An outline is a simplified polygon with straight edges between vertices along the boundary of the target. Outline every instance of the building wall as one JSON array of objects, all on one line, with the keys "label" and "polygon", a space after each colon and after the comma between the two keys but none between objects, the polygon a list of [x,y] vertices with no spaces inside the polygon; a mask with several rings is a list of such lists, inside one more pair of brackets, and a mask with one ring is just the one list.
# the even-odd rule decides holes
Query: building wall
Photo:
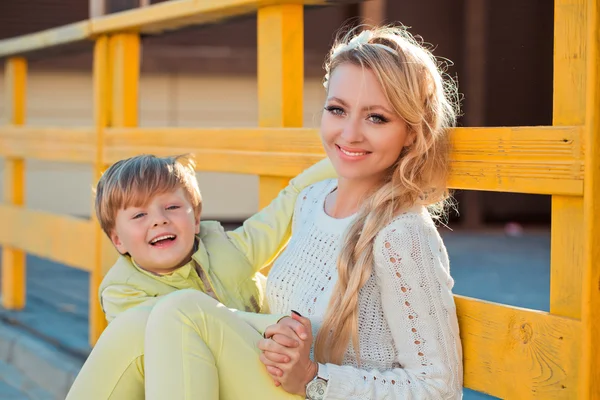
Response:
[{"label": "building wall", "polygon": [[[140,126],[207,127],[257,127],[257,87],[255,78],[242,76],[235,77],[201,76],[177,74],[142,75],[140,83]],[[92,75],[81,72],[31,72],[28,82],[28,124],[36,126],[89,126],[93,124],[92,91]],[[91,165],[45,162],[32,160],[27,163],[26,188],[27,207],[70,215],[88,216],[91,208],[92,172]],[[256,176],[233,174],[200,172],[198,176],[204,199],[204,217],[209,219],[238,220],[250,215],[258,209],[258,181]],[[320,79],[313,78],[306,81],[305,92],[304,125],[308,127],[317,127],[324,94]],[[0,75],[0,114],[4,117],[4,86]],[[0,196],[2,189],[2,177],[0,173]]]}]

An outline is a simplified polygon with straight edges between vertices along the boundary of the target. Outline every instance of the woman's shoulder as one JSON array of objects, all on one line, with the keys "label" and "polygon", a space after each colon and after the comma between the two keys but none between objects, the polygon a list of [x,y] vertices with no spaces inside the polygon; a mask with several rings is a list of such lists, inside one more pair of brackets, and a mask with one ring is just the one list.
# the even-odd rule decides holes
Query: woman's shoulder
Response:
[{"label": "woman's shoulder", "polygon": [[378,232],[375,245],[385,245],[386,241],[393,237],[402,238],[404,243],[411,242],[415,240],[432,239],[437,242],[441,240],[438,230],[432,217],[426,207],[417,205],[399,214],[389,223]]}]

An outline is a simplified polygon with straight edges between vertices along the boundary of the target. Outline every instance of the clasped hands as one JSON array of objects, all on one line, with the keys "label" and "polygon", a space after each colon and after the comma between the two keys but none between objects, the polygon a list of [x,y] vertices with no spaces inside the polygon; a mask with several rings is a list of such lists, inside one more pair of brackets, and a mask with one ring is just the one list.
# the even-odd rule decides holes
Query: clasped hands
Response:
[{"label": "clasped hands", "polygon": [[312,329],[310,320],[301,316],[293,310],[291,316],[280,319],[278,323],[270,326],[265,331],[265,339],[261,339],[257,346],[261,350],[260,359],[273,379],[275,386],[281,386],[286,392],[304,396],[306,385],[317,375],[318,365],[310,359],[310,351],[313,340]]}]

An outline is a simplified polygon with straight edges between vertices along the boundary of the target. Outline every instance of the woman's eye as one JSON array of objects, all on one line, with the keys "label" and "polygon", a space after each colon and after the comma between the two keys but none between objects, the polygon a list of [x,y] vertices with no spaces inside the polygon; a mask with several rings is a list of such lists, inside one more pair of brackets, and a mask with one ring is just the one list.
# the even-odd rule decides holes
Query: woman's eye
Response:
[{"label": "woman's eye", "polygon": [[340,116],[344,114],[344,110],[342,108],[335,106],[328,106],[324,108],[327,109],[325,110],[334,115]]},{"label": "woman's eye", "polygon": [[383,124],[388,122],[389,120],[382,115],[378,114],[371,114],[373,115],[369,115],[368,119],[372,122],[378,124]]}]

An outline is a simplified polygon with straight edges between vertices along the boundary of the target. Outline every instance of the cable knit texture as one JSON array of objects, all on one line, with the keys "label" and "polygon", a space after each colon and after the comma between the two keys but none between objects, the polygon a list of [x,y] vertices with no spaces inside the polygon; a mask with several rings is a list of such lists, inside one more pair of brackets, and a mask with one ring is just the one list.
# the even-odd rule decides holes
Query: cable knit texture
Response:
[{"label": "cable knit texture", "polygon": [[[397,217],[376,236],[374,247],[375,264],[372,275],[359,293],[359,332],[360,364],[350,344],[342,365],[328,364],[329,380],[326,399],[420,399],[454,399],[462,397],[462,352],[455,306],[451,290],[454,282],[449,273],[449,262],[447,252],[430,215],[424,207],[417,207]],[[338,275],[336,265],[345,232],[355,218],[334,219],[324,212],[325,197],[337,187],[337,180],[326,180],[309,187],[301,193],[295,209],[292,238],[286,249],[276,261],[268,277],[267,296],[272,313],[288,313],[293,309],[310,318],[315,336],[322,323]]]}]

